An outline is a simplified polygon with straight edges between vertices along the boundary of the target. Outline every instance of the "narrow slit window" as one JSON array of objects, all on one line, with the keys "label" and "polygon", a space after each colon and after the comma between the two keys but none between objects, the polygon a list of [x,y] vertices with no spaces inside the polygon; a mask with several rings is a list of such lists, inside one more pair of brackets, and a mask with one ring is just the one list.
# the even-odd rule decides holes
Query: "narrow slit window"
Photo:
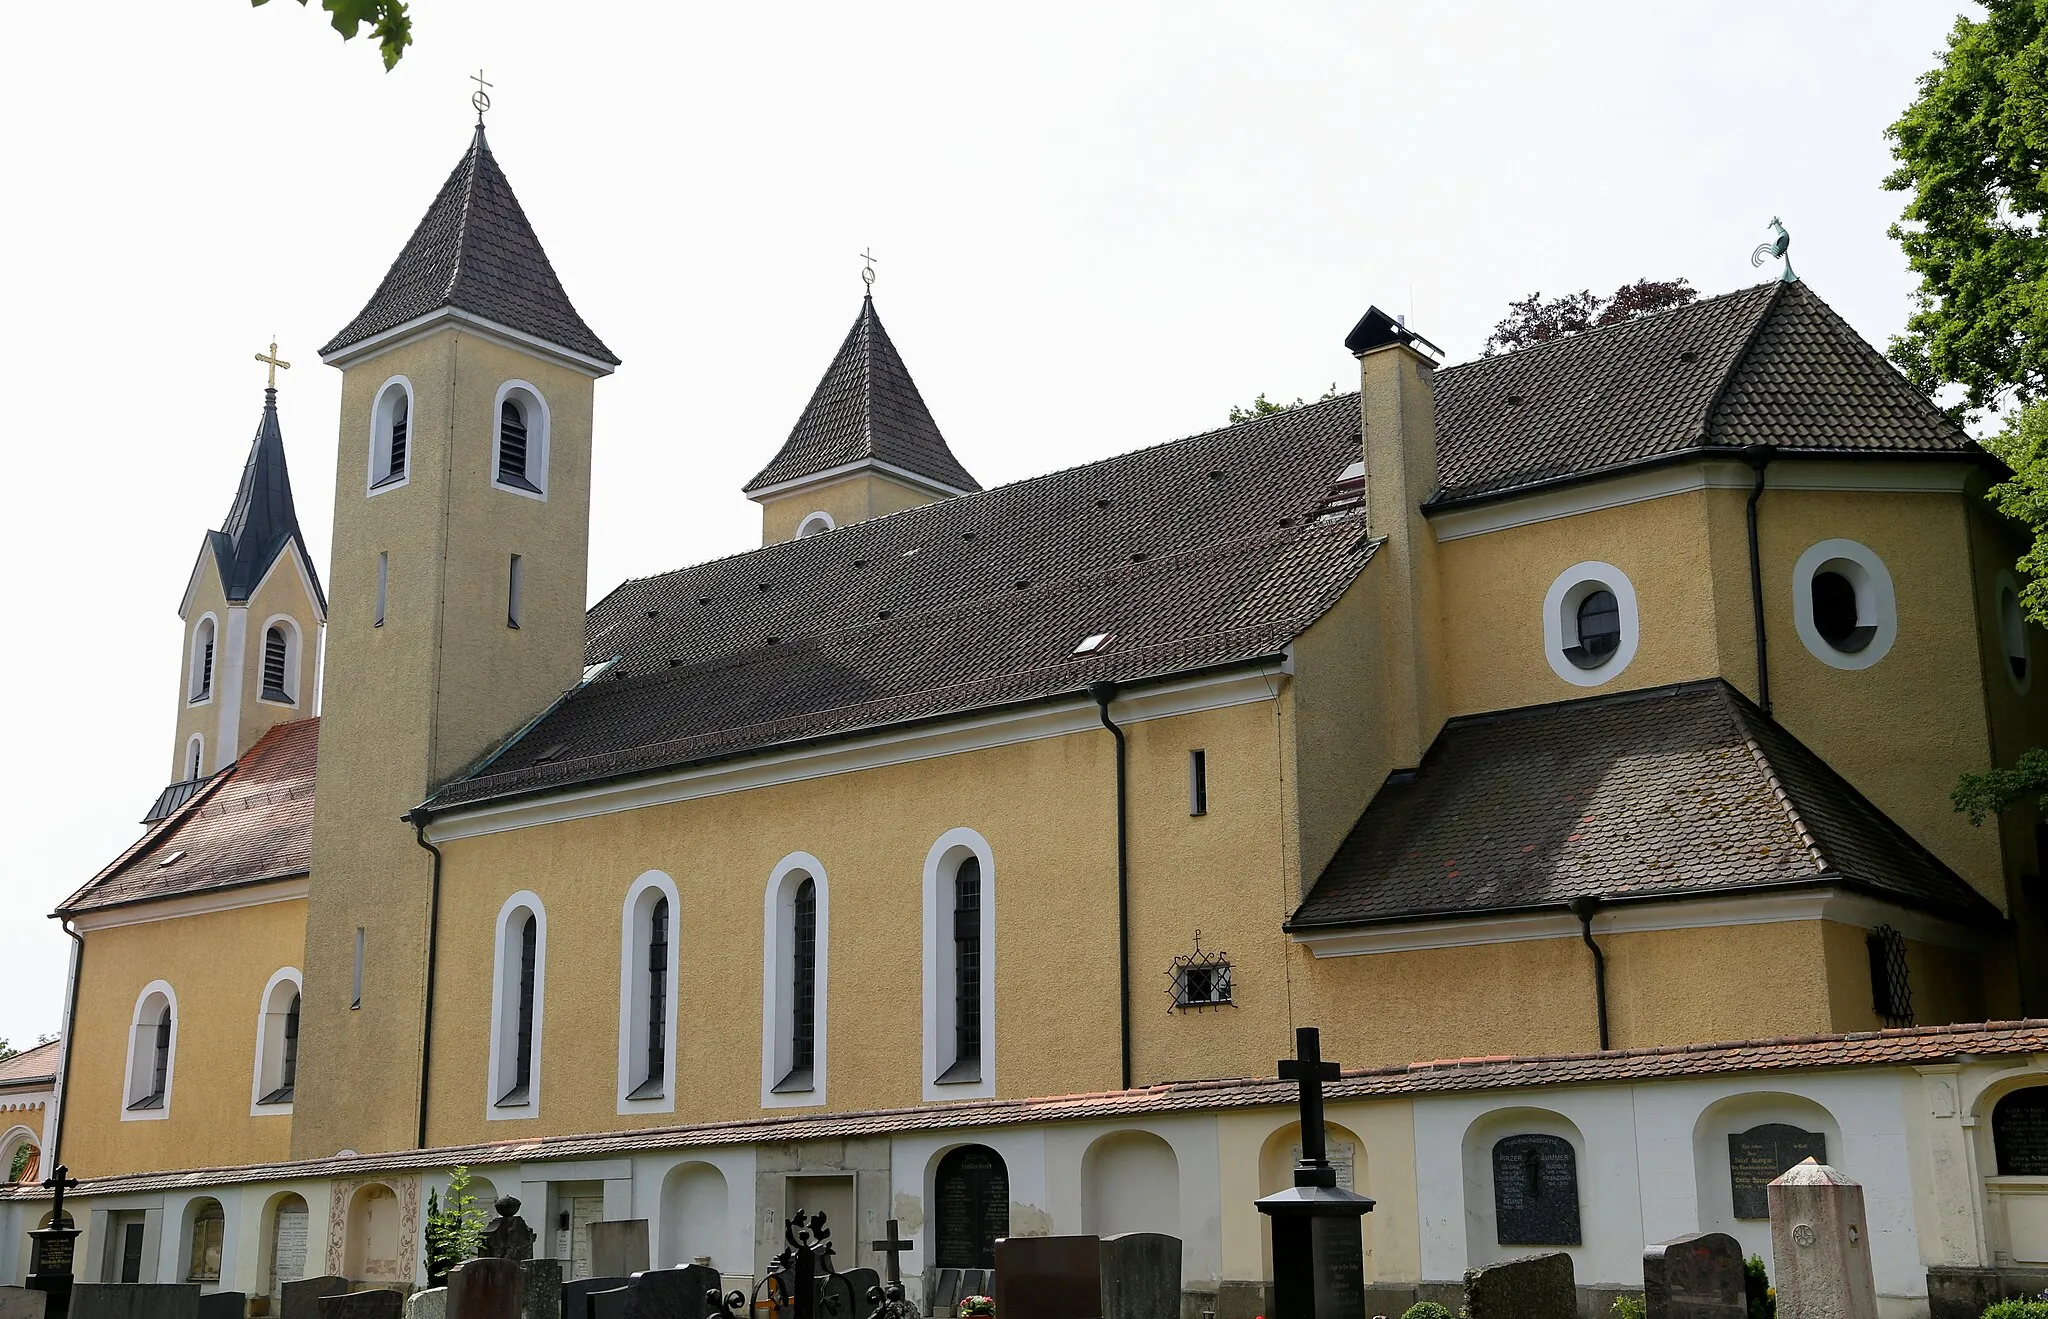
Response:
[{"label": "narrow slit window", "polygon": [[794,895],[792,929],[792,1001],[791,1068],[784,1084],[793,1089],[809,1089],[815,1061],[817,901],[815,880],[805,878]]},{"label": "narrow slit window", "polygon": [[148,1093],[138,1107],[162,1107],[167,1086],[170,1046],[173,1022],[172,1010],[168,1004],[162,1008],[155,1027],[152,1060],[152,1079]]},{"label": "narrow slit window", "polygon": [[516,630],[521,626],[523,575],[523,558],[517,554],[511,554],[509,562],[507,608],[507,626]]},{"label": "narrow slit window", "polygon": [[202,775],[203,751],[203,738],[196,734],[189,743],[188,753],[187,780],[198,780]]},{"label": "narrow slit window", "polygon": [[646,1070],[642,1088],[659,1094],[665,1071],[666,1009],[666,977],[668,953],[669,902],[665,896],[657,900],[651,913],[648,955],[648,1034]]},{"label": "narrow slit window", "polygon": [[526,1104],[530,1095],[533,1063],[532,1052],[538,946],[538,920],[529,912],[524,915],[520,938],[520,956],[515,1053],[511,1087],[498,1101],[499,1107]]},{"label": "narrow slit window", "polygon": [[211,695],[216,634],[214,620],[210,617],[202,620],[198,626],[195,638],[191,699],[196,702],[205,700]]},{"label": "narrow slit window", "polygon": [[979,1079],[982,1049],[981,1026],[981,872],[979,858],[971,855],[962,860],[955,875],[954,939],[955,987],[955,1063],[951,1074],[966,1080],[965,1072],[972,1070],[974,1079]]},{"label": "narrow slit window", "polygon": [[356,1010],[360,1008],[363,996],[365,940],[365,928],[357,927],[355,934],[351,1010]]},{"label": "narrow slit window", "polygon": [[1206,749],[1192,749],[1189,754],[1189,812],[1191,816],[1205,816],[1207,811]]},{"label": "narrow slit window", "polygon": [[266,630],[262,676],[262,695],[264,699],[286,702],[292,700],[287,687],[289,644],[284,627],[274,624]]},{"label": "narrow slit window", "polygon": [[373,626],[382,627],[385,622],[388,599],[388,552],[381,552],[378,556],[374,622]]}]

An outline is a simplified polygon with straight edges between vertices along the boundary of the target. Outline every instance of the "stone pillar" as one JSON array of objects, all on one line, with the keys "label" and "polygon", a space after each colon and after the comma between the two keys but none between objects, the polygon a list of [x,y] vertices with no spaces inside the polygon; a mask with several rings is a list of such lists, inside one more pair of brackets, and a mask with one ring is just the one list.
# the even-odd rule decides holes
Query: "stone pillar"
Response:
[{"label": "stone pillar", "polygon": [[1773,1279],[1780,1313],[1800,1319],[1876,1319],[1877,1310],[1862,1186],[1833,1168],[1808,1158],[1770,1183],[1767,1192],[1772,1235]]}]

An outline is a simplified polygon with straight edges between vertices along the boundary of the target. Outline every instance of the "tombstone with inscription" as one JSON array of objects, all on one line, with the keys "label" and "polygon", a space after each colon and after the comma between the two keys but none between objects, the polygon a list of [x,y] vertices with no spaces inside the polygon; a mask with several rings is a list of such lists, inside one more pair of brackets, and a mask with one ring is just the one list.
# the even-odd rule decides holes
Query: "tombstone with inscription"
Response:
[{"label": "tombstone with inscription", "polygon": [[716,1270],[695,1263],[673,1268],[644,1271],[634,1276],[629,1284],[624,1313],[625,1319],[702,1319],[717,1312],[709,1297],[722,1289],[722,1277]]},{"label": "tombstone with inscription", "polygon": [[79,1186],[78,1180],[69,1176],[67,1166],[59,1164],[41,1185],[53,1193],[48,1227],[34,1229],[28,1233],[31,1242],[29,1268],[24,1280],[28,1287],[44,1292],[48,1297],[47,1312],[51,1319],[63,1319],[69,1311],[71,1293],[74,1283],[74,1258],[76,1242],[80,1234],[71,1217],[64,1209],[65,1192]]},{"label": "tombstone with inscription", "polygon": [[1278,1076],[1298,1082],[1302,1153],[1293,1170],[1293,1186],[1255,1201],[1257,1210],[1270,1218],[1274,1275],[1274,1311],[1277,1319],[1350,1319],[1363,1313],[1365,1296],[1362,1220],[1374,1207],[1374,1200],[1337,1186],[1336,1171],[1327,1160],[1322,1085],[1341,1078],[1340,1066],[1320,1058],[1319,1031],[1313,1027],[1297,1028],[1297,1057],[1277,1063]]},{"label": "tombstone with inscription", "polygon": [[522,1205],[518,1197],[508,1195],[500,1198],[494,1204],[497,1216],[487,1227],[481,1243],[481,1254],[486,1257],[525,1261],[533,1258],[534,1232],[517,1213]]},{"label": "tombstone with inscription", "polygon": [[199,1284],[105,1283],[81,1283],[74,1284],[71,1296],[70,1314],[76,1319],[197,1319],[200,1296]]},{"label": "tombstone with inscription", "polygon": [[1771,1181],[1809,1157],[1821,1164],[1827,1162],[1825,1135],[1782,1123],[1769,1123],[1728,1135],[1733,1216],[1739,1220],[1766,1220],[1769,1216],[1767,1189]]},{"label": "tombstone with inscription", "polygon": [[448,1319],[447,1288],[443,1286],[423,1289],[413,1293],[407,1298],[404,1319]]},{"label": "tombstone with inscription", "polygon": [[1166,1234],[1139,1232],[1108,1236],[1101,1240],[1102,1319],[1179,1319],[1181,1311],[1182,1240]]},{"label": "tombstone with inscription", "polygon": [[630,1276],[601,1276],[576,1279],[565,1283],[562,1288],[561,1319],[589,1319],[589,1297],[592,1293],[627,1288],[631,1282]]},{"label": "tombstone with inscription", "polygon": [[374,1288],[320,1297],[319,1302],[321,1319],[402,1319],[404,1304],[404,1293],[391,1288]]},{"label": "tombstone with inscription", "polygon": [[1684,1236],[1650,1246],[1644,1254],[1645,1319],[1747,1319],[1743,1250],[1734,1238],[1720,1232]]},{"label": "tombstone with inscription", "polygon": [[1870,1243],[1861,1185],[1834,1169],[1808,1158],[1771,1183],[1768,1190],[1772,1240],[1772,1279],[1776,1290],[1778,1313],[1803,1319],[1876,1319],[1877,1312]]},{"label": "tombstone with inscription", "polygon": [[1003,1319],[1101,1319],[1102,1287],[1101,1241],[1095,1236],[1009,1237],[997,1242],[994,1297],[997,1313]]},{"label": "tombstone with inscription", "polygon": [[1575,1150],[1568,1139],[1548,1134],[1530,1133],[1506,1136],[1495,1143],[1492,1153],[1497,1243],[1503,1245],[1582,1245]]},{"label": "tombstone with inscription", "polygon": [[955,1268],[939,1268],[934,1271],[931,1298],[931,1315],[954,1316],[962,1295],[962,1270]]},{"label": "tombstone with inscription", "polygon": [[2048,1176],[2048,1085],[2015,1090],[1998,1100],[1992,1111],[1992,1130],[1997,1176]]},{"label": "tombstone with inscription", "polygon": [[966,1145],[950,1151],[940,1162],[935,1174],[932,1219],[935,1265],[942,1268],[993,1269],[996,1240],[1009,1235],[1009,1190],[1006,1164],[998,1152],[984,1145]]},{"label": "tombstone with inscription", "polygon": [[561,1319],[563,1264],[559,1259],[528,1259],[519,1263],[523,1279],[522,1313],[525,1319]]},{"label": "tombstone with inscription", "polygon": [[1464,1273],[1465,1313],[1468,1319],[1578,1319],[1578,1302],[1573,1261],[1564,1251],[1525,1257],[1468,1270]]},{"label": "tombstone with inscription", "polygon": [[280,1319],[319,1319],[320,1313],[319,1301],[323,1296],[339,1294],[348,1291],[348,1279],[335,1275],[321,1275],[314,1277],[285,1282],[281,1286]]},{"label": "tombstone with inscription", "polygon": [[527,1302],[527,1271],[518,1261],[487,1257],[468,1260],[456,1266],[447,1277],[447,1319],[518,1319]]},{"label": "tombstone with inscription", "polygon": [[590,1269],[593,1275],[629,1277],[650,1267],[648,1220],[643,1219],[597,1221],[588,1225]]}]

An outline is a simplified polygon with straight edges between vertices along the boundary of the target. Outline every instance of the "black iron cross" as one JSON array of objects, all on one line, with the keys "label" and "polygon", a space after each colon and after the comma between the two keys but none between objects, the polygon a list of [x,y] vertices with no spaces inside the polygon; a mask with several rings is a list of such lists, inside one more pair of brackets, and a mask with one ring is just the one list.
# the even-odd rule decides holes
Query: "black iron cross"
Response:
[{"label": "black iron cross", "polygon": [[1301,1026],[1297,1031],[1297,1059],[1279,1061],[1277,1074],[1281,1079],[1298,1081],[1302,1153],[1295,1169],[1294,1181],[1297,1186],[1335,1186],[1335,1173],[1327,1161],[1322,1084],[1342,1076],[1339,1064],[1321,1060],[1318,1028]]},{"label": "black iron cross", "polygon": [[63,1227],[63,1198],[66,1190],[75,1188],[80,1185],[79,1180],[68,1176],[68,1167],[60,1164],[54,1171],[53,1176],[43,1181],[42,1186],[53,1191],[52,1227]]},{"label": "black iron cross", "polygon": [[914,1243],[899,1239],[899,1219],[888,1219],[885,1226],[886,1239],[871,1243],[871,1250],[887,1255],[887,1280],[892,1283],[901,1283],[899,1255],[914,1249]]}]

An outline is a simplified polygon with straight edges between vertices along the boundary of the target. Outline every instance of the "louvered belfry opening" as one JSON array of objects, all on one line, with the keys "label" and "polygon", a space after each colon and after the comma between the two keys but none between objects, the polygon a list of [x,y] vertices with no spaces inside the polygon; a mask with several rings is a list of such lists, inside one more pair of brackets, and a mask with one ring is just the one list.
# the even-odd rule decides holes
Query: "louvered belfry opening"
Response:
[{"label": "louvered belfry opening", "polygon": [[289,643],[284,628],[274,625],[266,631],[262,675],[262,696],[267,700],[288,701],[292,699],[286,684],[288,672]]},{"label": "louvered belfry opening", "polygon": [[393,403],[392,416],[388,440],[389,446],[388,479],[400,479],[405,475],[407,456],[408,428],[408,401],[402,391]]},{"label": "louvered belfry opening", "polygon": [[528,453],[528,432],[524,416],[518,402],[507,398],[501,406],[498,472],[498,480],[508,484],[527,485],[529,481],[527,469]]}]

